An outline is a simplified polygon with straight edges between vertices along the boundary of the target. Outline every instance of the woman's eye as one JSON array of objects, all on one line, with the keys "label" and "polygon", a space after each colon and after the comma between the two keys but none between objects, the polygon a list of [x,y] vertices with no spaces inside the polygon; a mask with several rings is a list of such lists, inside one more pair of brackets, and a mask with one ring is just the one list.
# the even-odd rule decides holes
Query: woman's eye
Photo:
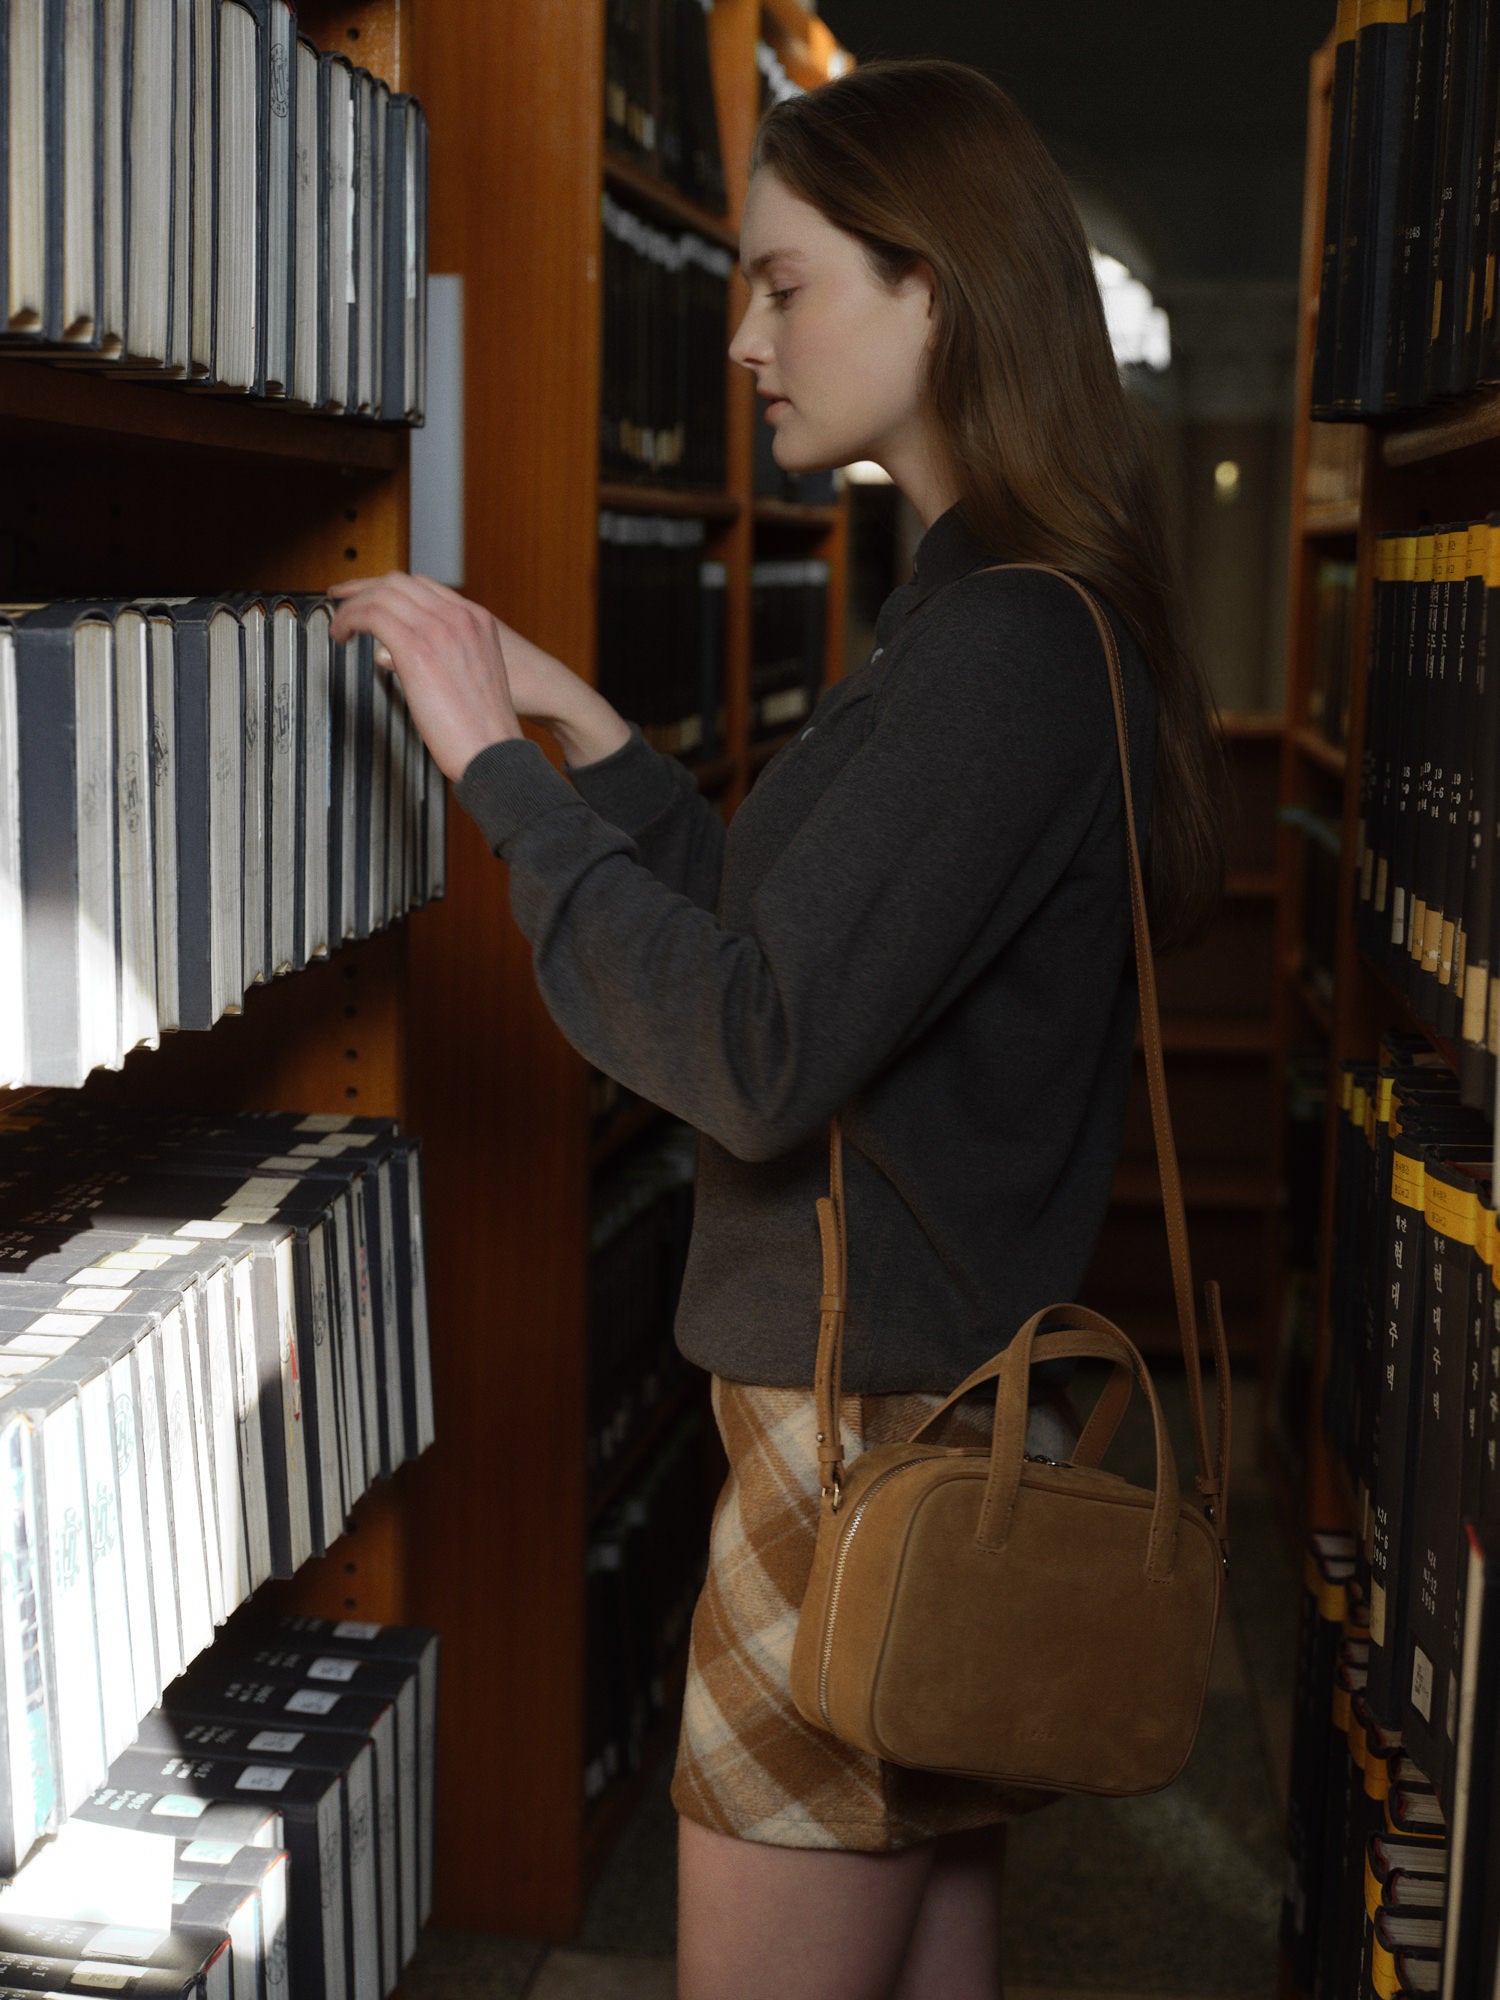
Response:
[{"label": "woman's eye", "polygon": [[768,295],[778,310],[785,310],[787,303],[794,294],[797,288],[790,287],[771,290]]}]

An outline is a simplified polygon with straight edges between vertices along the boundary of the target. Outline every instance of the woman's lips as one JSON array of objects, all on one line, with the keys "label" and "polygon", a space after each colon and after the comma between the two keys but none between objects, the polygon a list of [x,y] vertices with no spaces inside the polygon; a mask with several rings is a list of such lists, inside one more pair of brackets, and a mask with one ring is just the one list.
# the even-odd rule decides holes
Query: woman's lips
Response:
[{"label": "woman's lips", "polygon": [[783,397],[766,398],[764,414],[768,420],[785,408],[789,407],[788,400]]}]

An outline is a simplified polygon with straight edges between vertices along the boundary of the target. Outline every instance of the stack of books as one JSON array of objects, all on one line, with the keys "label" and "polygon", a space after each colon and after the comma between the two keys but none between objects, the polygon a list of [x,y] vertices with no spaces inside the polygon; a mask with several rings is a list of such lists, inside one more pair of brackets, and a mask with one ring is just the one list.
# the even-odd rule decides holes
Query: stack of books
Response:
[{"label": "stack of books", "polygon": [[723,215],[727,204],[710,57],[707,20],[713,0],[609,0],[605,15],[605,133],[609,146],[656,172],[704,208]]},{"label": "stack of books", "polygon": [[825,559],[758,559],[752,566],[751,738],[764,739],[797,725],[809,714],[823,684],[827,641],[829,565]]},{"label": "stack of books", "polygon": [[1420,1038],[1386,1035],[1379,1065],[1344,1065],[1337,1165],[1333,1314],[1325,1426],[1348,1471],[1359,1509],[1357,1558],[1370,1605],[1369,1702],[1377,1720],[1397,1731],[1445,1799],[1449,1798],[1461,1682],[1463,1521],[1494,1521],[1500,1510],[1500,1352],[1492,1333],[1499,1326],[1489,1120],[1459,1103],[1454,1077]]},{"label": "stack of books", "polygon": [[[431,1907],[438,1636],[428,1630],[306,1618],[239,1620],[147,1716],[58,1841],[59,1852],[86,1856],[87,1868],[60,1898],[52,1856],[44,1848],[0,1895],[0,1980],[35,1989],[236,1999],[286,1991],[327,2000],[380,2000],[395,1989]],[[132,1910],[130,1923],[99,1922],[90,1914],[119,1902],[112,1866],[121,1872],[141,1834],[165,1845],[172,1905],[163,1928]]]},{"label": "stack of books", "polygon": [[428,133],[420,105],[347,60],[298,36],[290,0],[26,0],[0,43],[0,344],[107,368],[353,417],[420,423],[425,401]]},{"label": "stack of books", "polygon": [[432,1408],[419,1150],[390,1121],[288,1113],[120,1113],[61,1096],[31,1101],[0,1130],[0,1625],[4,1635],[0,1875],[91,1793],[160,1694],[213,1639],[214,1630],[270,1575],[287,1576],[337,1538],[361,1493],[432,1440]]},{"label": "stack of books", "polygon": [[333,647],[328,604],[319,598],[246,592],[231,597],[59,603],[0,611],[0,1084],[77,1085],[96,1066],[118,1068],[132,1048],[156,1046],[163,1031],[206,1027],[240,1007],[248,989],[370,933],[444,892],[446,787],[409,718],[397,681],[375,668],[368,636]]},{"label": "stack of books", "polygon": [[603,1482],[661,1402],[683,1378],[685,1365],[674,1341],[673,1326],[691,1228],[696,1137],[689,1127],[673,1123],[661,1136],[645,1139],[596,1177],[590,1235],[587,1465],[592,1486]]},{"label": "stack of books", "polygon": [[726,564],[705,557],[706,527],[700,520],[603,511],[599,517],[598,688],[618,710],[640,726],[647,741],[664,753],[692,759],[717,755],[724,739],[725,622]]},{"label": "stack of books", "polygon": [[1500,838],[1500,557],[1500,514],[1483,519],[1382,535],[1378,541],[1364,751],[1360,776],[1357,939],[1432,1028],[1461,1044],[1460,1069],[1465,1103],[1492,1104],[1500,1033],[1500,939],[1495,932],[1495,850]]},{"label": "stack of books", "polygon": [[693,1610],[704,1572],[709,1505],[703,1471],[703,1415],[695,1410],[685,1416],[627,1494],[594,1531],[587,1554],[587,1637],[584,1778],[585,1803],[595,1803],[612,1785],[640,1767],[653,1725],[669,1713],[675,1665],[680,1670]]},{"label": "stack of books", "polygon": [[1500,325],[1492,273],[1500,246],[1500,92],[1495,85],[1498,28],[1488,9],[1469,0],[1395,0],[1393,5],[1339,0],[1323,247],[1312,385],[1313,416],[1356,419],[1415,410],[1500,378]]},{"label": "stack of books", "polygon": [[725,477],[725,352],[727,343],[728,279],[734,263],[728,251],[691,230],[667,230],[607,193],[600,198],[603,227],[603,341],[601,467],[603,478],[712,489],[722,489]]},{"label": "stack of books", "polygon": [[1457,1704],[1449,1788],[1443,1793],[1407,1749],[1401,1730],[1381,1721],[1371,1683],[1375,1625],[1383,1612],[1360,1582],[1360,1541],[1354,1535],[1320,1531],[1309,1538],[1301,1619],[1288,1815],[1288,1866],[1280,1924],[1292,1990],[1362,1996],[1490,1993],[1500,1969],[1500,1884],[1491,1863],[1500,1829],[1500,1543],[1494,1531],[1465,1524],[1460,1594],[1464,1636],[1462,1695]]}]

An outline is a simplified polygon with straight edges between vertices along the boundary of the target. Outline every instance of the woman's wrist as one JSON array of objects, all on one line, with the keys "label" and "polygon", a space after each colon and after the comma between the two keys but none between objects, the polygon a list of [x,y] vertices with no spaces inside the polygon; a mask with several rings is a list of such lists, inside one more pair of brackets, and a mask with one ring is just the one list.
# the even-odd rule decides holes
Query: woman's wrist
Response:
[{"label": "woman's wrist", "polygon": [[570,768],[579,768],[601,761],[623,747],[631,735],[631,728],[606,699],[576,676],[570,676],[573,685],[567,689],[566,704],[558,704],[562,712],[541,719],[557,741]]}]

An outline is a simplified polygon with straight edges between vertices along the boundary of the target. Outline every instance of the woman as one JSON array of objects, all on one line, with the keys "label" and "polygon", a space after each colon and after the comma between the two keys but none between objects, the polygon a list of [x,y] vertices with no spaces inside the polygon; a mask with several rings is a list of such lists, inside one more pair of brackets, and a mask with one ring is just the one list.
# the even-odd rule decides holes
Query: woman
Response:
[{"label": "woman", "polygon": [[[1104,661],[1088,611],[1068,584],[998,563],[1055,564],[1106,602],[1123,652],[1137,816],[1146,825],[1157,941],[1192,930],[1216,895],[1220,855],[1207,701],[1178,636],[1160,496],[1119,386],[1083,232],[1057,167],[1004,94],[972,70],[928,61],[873,65],[769,113],[757,135],[740,245],[751,299],[729,352],[753,373],[787,471],[876,460],[909,498],[926,526],[913,577],[882,609],[871,659],[824,694],[802,734],[767,767],[728,833],[685,769],[659,756],[584,682],[480,608],[419,577],[343,585],[333,636],[372,633],[442,769],[511,871],[513,905],[554,1018],[590,1061],[701,1131],[696,1221],[677,1328],[684,1351],[710,1369],[731,1468],[698,1611],[674,1797],[681,1819],[679,1980],[688,1999],[991,2000],[1000,1990],[997,1918],[1004,1821],[1041,1799],[885,1767],[802,1723],[788,1702],[785,1671],[817,1520],[812,1375],[820,1283],[814,1200],[826,1188],[828,1118],[843,1110],[852,1278],[845,1367],[847,1449],[901,1434],[1042,1304],[1076,1295],[1102,1219],[1120,1140],[1135,1013],[1120,781]],[[563,749],[572,784],[522,735],[522,717],[545,724]],[[1032,1413],[1037,1444],[1070,1436],[1045,1398]],[[978,1440],[979,1418],[961,1409],[948,1435]]]}]

